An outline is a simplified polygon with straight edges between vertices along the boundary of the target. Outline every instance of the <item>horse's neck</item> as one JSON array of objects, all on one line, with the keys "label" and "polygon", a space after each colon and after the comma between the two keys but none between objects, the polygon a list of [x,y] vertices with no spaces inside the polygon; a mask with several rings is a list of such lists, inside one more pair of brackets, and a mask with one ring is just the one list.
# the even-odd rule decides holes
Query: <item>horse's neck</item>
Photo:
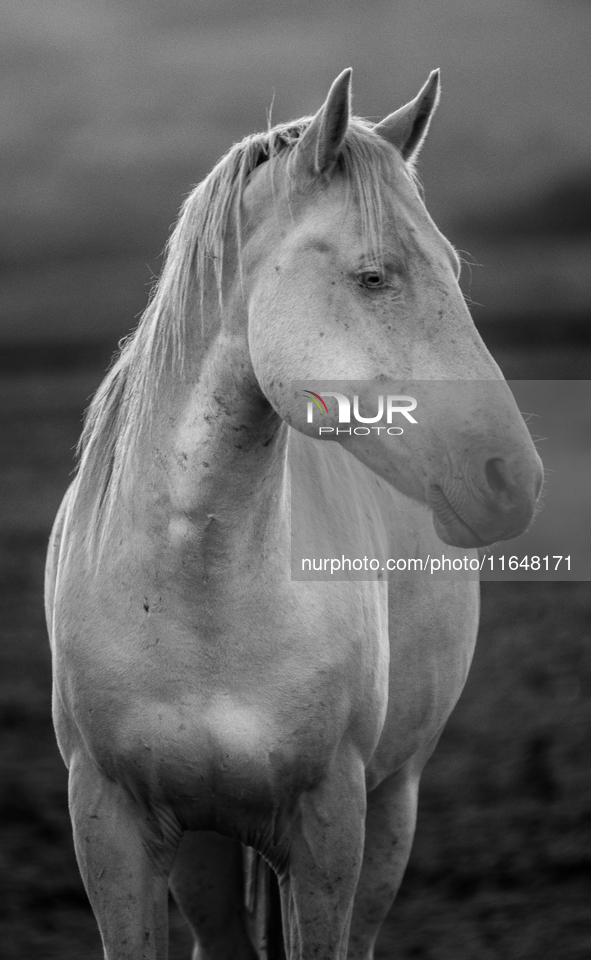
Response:
[{"label": "horse's neck", "polygon": [[227,334],[221,329],[209,346],[201,363],[194,383],[161,421],[163,429],[164,470],[170,506],[170,526],[172,538],[191,539],[215,538],[220,550],[254,541],[272,538],[286,525],[286,463],[288,428],[277,416],[260,391],[247,353],[246,338]]}]

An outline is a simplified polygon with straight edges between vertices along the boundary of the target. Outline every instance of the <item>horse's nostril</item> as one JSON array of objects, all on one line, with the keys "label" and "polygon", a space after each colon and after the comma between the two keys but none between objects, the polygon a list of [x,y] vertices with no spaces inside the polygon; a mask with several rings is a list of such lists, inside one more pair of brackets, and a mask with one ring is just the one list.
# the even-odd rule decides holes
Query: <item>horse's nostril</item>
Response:
[{"label": "horse's nostril", "polygon": [[486,478],[490,488],[496,493],[501,493],[507,490],[508,485],[503,470],[503,460],[499,458],[493,458],[486,462],[485,471]]}]

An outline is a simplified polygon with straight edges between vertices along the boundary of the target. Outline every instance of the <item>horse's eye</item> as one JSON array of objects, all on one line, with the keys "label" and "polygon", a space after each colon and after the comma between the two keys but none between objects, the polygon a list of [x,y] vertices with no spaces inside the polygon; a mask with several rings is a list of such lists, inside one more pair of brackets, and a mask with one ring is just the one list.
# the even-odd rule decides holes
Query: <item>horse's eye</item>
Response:
[{"label": "horse's eye", "polygon": [[369,271],[364,271],[358,274],[358,281],[361,286],[372,289],[376,289],[385,286],[385,280],[381,273],[375,270],[367,270]]}]

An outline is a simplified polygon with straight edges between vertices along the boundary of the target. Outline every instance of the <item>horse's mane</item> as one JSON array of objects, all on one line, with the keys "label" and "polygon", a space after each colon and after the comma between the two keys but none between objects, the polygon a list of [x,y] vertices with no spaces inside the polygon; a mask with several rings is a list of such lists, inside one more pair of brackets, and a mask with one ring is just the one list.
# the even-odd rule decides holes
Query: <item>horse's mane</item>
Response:
[{"label": "horse's mane", "polygon": [[[194,358],[206,321],[203,299],[206,284],[214,279],[221,305],[222,274],[229,226],[233,217],[240,257],[240,201],[247,177],[260,163],[286,155],[285,173],[295,186],[294,146],[313,119],[309,117],[275,126],[262,133],[250,135],[232,147],[187,198],[166,248],[165,264],[150,301],[135,331],[120,343],[120,351],[87,410],[78,449],[78,479],[92,477],[93,489],[98,490],[93,527],[95,531],[104,526],[120,491],[126,466],[135,454],[138,438],[152,427],[163,382],[181,384],[186,377],[189,359]],[[339,161],[348,187],[348,198],[358,207],[363,236],[372,251],[380,251],[382,211],[379,183],[391,150],[364,119],[353,118],[348,128]]]}]

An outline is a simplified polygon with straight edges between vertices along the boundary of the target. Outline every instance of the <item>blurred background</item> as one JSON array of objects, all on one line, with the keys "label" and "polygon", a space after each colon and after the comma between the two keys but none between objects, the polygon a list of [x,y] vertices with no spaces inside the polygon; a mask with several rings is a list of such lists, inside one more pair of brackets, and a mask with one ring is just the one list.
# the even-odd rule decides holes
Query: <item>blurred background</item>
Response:
[{"label": "blurred background", "polygon": [[0,141],[2,200],[0,342],[13,343],[113,344],[132,327],[160,264],[159,256],[183,198],[236,139],[264,126],[272,100],[274,121],[288,120],[317,110],[334,76],[348,64],[354,68],[355,112],[377,120],[414,96],[434,65],[442,68],[443,99],[420,165],[430,209],[436,221],[473,265],[465,270],[465,290],[474,302],[476,320],[511,319],[531,325],[572,323],[588,318],[591,294],[587,264],[591,250],[591,125],[589,121],[591,7],[582,0],[443,0],[392,0],[385,2],[262,0],[241,4],[236,0],[50,0],[45,4],[24,0],[6,4],[0,46],[3,89]]},{"label": "blurred background", "polygon": [[[443,97],[420,162],[429,210],[466,260],[462,282],[477,324],[507,377],[518,379],[589,379],[591,366],[591,126],[589,122],[591,5],[583,0],[397,0],[357,3],[352,0],[166,0],[5,0],[0,33],[0,174],[2,183],[0,249],[0,719],[0,884],[0,930],[4,958],[100,958],[100,943],[75,866],[66,808],[66,779],[50,726],[49,662],[41,605],[44,551],[52,520],[71,473],[82,412],[121,337],[133,329],[161,265],[161,253],[183,198],[233,142],[264,125],[272,102],[274,122],[315,112],[338,71],[353,66],[355,113],[377,120],[414,96],[434,66],[442,68]],[[588,584],[488,584],[484,584],[481,637],[471,679],[425,776],[416,847],[400,898],[379,944],[378,957],[583,960],[591,955],[591,817],[588,748],[591,676],[591,592]],[[173,911],[172,958],[188,957],[186,934]]]}]

